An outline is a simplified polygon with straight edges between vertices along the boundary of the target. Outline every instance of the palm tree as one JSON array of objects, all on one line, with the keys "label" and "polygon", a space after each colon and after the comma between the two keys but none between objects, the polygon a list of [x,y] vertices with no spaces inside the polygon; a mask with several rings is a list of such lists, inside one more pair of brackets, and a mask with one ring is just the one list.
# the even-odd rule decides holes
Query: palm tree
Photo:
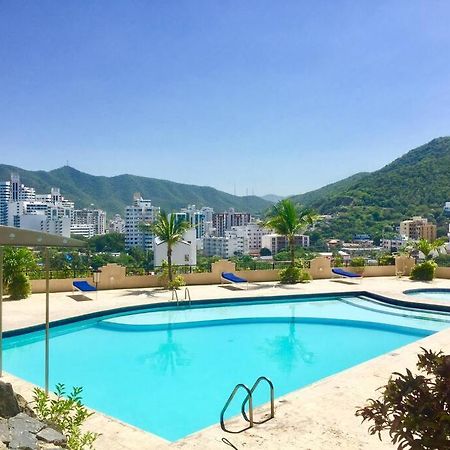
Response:
[{"label": "palm tree", "polygon": [[290,252],[291,263],[291,267],[295,267],[295,236],[304,232],[308,226],[313,224],[317,220],[318,216],[311,210],[307,208],[302,208],[295,204],[290,199],[284,199],[274,205],[269,215],[263,223],[264,227],[274,230],[277,234],[281,234],[287,238]]},{"label": "palm tree", "polygon": [[169,283],[173,282],[172,263],[172,254],[174,245],[183,240],[183,236],[186,231],[191,228],[191,224],[185,220],[178,220],[175,214],[172,213],[168,215],[163,211],[161,211],[156,220],[152,223],[141,224],[144,231],[150,231],[163,242],[167,243],[167,255],[168,273]]},{"label": "palm tree", "polygon": [[444,238],[440,238],[433,241],[429,241],[425,239],[420,239],[419,241],[415,242],[410,246],[410,250],[415,250],[423,254],[426,260],[430,260],[434,258],[439,251],[443,246],[446,241]]}]

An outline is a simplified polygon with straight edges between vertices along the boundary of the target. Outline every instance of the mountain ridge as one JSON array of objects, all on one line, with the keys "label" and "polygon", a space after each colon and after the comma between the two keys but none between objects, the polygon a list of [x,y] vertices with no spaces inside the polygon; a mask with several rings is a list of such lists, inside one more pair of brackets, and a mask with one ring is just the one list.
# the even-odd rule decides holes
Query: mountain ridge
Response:
[{"label": "mountain ridge", "polygon": [[291,197],[294,201],[315,209],[321,213],[334,215],[334,219],[319,228],[325,237],[333,237],[339,234],[349,240],[354,234],[367,233],[379,238],[385,231],[385,227],[389,227],[393,230],[396,223],[414,215],[421,215],[438,224],[438,231],[441,235],[446,233],[446,219],[443,215],[443,206],[446,201],[450,201],[450,137],[439,137],[409,151],[377,171],[366,173],[359,173],[314,191],[297,196]]},{"label": "mountain ridge", "polygon": [[123,215],[125,206],[132,203],[134,192],[140,192],[144,198],[150,198],[153,204],[167,211],[177,210],[190,204],[194,204],[199,207],[210,206],[216,211],[221,211],[233,207],[239,210],[247,210],[253,213],[259,213],[270,207],[271,202],[255,196],[235,196],[208,186],[198,186],[153,178],[126,174],[116,175],[111,177],[91,175],[69,166],[65,166],[47,171],[42,170],[32,171],[9,165],[0,164],[0,180],[9,180],[11,173],[17,173],[25,185],[35,188],[38,193],[49,192],[51,187],[60,187],[62,195],[66,198],[75,202],[76,208],[85,208],[93,204],[97,207],[103,209],[110,215],[118,213]]}]

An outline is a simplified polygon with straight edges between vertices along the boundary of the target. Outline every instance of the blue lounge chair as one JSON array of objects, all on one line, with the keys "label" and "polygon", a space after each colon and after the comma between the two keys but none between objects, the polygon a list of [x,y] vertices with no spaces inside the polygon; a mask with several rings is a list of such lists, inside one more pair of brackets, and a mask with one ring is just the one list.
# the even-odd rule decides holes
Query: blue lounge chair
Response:
[{"label": "blue lounge chair", "polygon": [[221,275],[221,279],[229,282],[233,284],[239,284],[246,283],[248,290],[248,280],[240,277],[231,272],[222,272]]},{"label": "blue lounge chair", "polygon": [[98,290],[95,287],[91,285],[86,281],[74,281],[73,283],[73,287],[82,292],[89,292]]},{"label": "blue lounge chair", "polygon": [[333,273],[338,276],[343,278],[347,278],[356,279],[354,278],[361,279],[362,277],[362,275],[360,274],[344,270],[345,269],[339,268],[332,268],[332,273]]},{"label": "blue lounge chair", "polygon": [[[91,292],[95,291],[96,293],[96,298],[97,296],[97,291],[96,287],[90,284],[86,281],[73,281],[73,285],[72,294],[74,293],[74,288],[78,291],[83,293],[87,292]],[[74,295],[71,297],[77,300],[93,300],[92,298],[82,295]]]}]

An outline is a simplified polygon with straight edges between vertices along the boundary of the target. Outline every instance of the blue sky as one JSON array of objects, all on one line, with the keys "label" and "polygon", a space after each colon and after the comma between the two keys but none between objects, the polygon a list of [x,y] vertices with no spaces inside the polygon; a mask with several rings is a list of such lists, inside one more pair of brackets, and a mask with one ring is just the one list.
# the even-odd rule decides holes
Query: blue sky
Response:
[{"label": "blue sky", "polygon": [[0,0],[0,162],[35,170],[56,168],[66,164],[96,175],[134,174],[215,187],[236,194],[301,193],[360,171],[375,170],[414,147],[437,137],[450,134],[450,2],[444,0],[366,1],[164,0],[44,1]]}]

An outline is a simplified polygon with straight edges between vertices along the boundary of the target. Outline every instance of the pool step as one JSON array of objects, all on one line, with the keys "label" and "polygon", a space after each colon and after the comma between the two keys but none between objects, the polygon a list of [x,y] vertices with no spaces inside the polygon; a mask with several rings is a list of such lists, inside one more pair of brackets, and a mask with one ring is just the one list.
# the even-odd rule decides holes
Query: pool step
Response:
[{"label": "pool step", "polygon": [[[231,433],[239,433],[251,428],[256,424],[261,424],[266,422],[274,417],[274,387],[272,381],[268,378],[264,376],[260,376],[253,385],[250,390],[245,384],[241,383],[237,384],[230,395],[221,412],[220,417],[220,424],[223,431]],[[224,415],[235,395],[240,389],[244,389],[247,394],[241,406],[241,413],[244,419],[249,422],[249,426],[238,431],[233,431],[226,429],[224,421]],[[255,421],[253,415],[253,394],[257,387],[261,381],[265,381],[268,383],[270,390],[270,407],[271,411],[269,417],[261,421]],[[249,412],[248,417],[245,409],[247,402],[249,406]]]}]

